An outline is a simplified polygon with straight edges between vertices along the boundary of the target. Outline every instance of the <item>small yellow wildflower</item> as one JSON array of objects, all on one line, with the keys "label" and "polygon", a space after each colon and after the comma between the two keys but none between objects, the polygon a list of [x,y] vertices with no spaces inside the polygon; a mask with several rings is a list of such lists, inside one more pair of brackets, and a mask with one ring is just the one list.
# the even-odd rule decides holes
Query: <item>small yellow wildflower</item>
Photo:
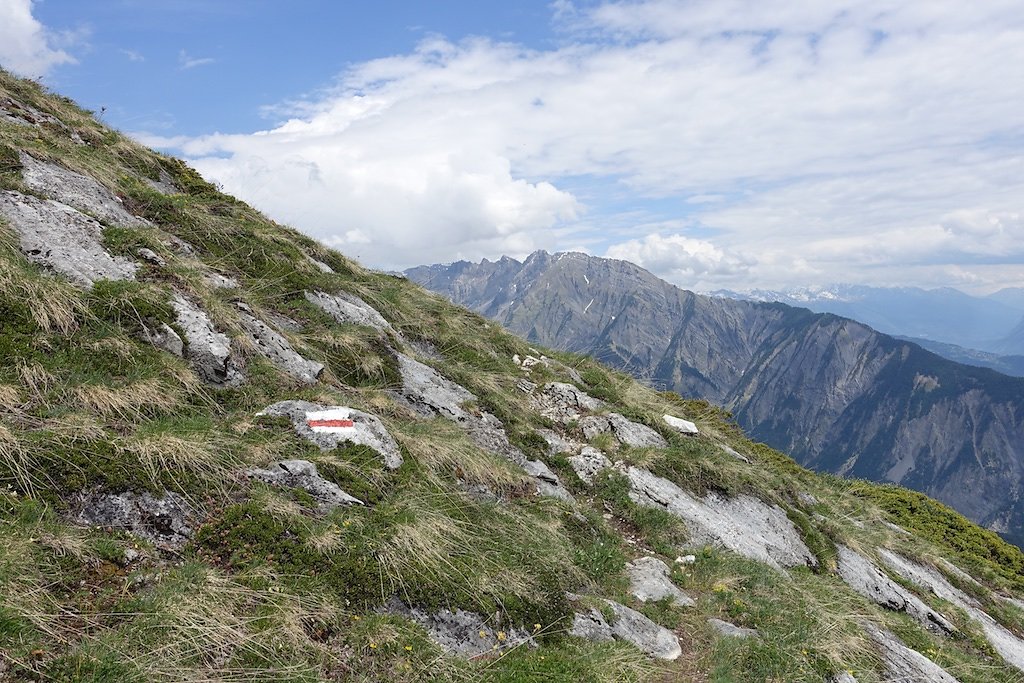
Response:
[{"label": "small yellow wildflower", "polygon": [[488,634],[487,633],[486,631],[482,630],[480,630],[479,633],[479,637],[482,638],[486,638]]},{"label": "small yellow wildflower", "polygon": [[534,631],[539,631],[542,627],[540,623],[535,623],[534,626]]},{"label": "small yellow wildflower", "polygon": [[504,631],[499,631],[497,634],[497,640],[499,641],[503,641],[506,639],[506,635]]},{"label": "small yellow wildflower", "polygon": [[406,645],[404,649],[407,651],[412,651],[412,649],[413,649],[411,645]]},{"label": "small yellow wildflower", "polygon": [[369,647],[372,649],[376,649],[377,646],[376,643],[371,642],[370,644],[369,642]]}]

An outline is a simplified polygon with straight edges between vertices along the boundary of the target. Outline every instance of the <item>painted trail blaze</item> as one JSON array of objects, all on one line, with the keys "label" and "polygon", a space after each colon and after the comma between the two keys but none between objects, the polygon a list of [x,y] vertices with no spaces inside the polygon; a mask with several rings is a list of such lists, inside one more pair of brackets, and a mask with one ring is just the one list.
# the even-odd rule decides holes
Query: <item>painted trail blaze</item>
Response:
[{"label": "painted trail blaze", "polygon": [[320,427],[333,428],[349,428],[354,426],[353,420],[349,419],[307,419],[307,425],[312,428]]}]

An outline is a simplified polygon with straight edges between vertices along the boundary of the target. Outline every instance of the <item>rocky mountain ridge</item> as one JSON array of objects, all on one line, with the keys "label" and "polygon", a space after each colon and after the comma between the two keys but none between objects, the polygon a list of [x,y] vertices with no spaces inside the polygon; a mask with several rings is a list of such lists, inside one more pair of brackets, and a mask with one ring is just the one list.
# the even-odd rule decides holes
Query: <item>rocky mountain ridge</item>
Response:
[{"label": "rocky mountain ridge", "polygon": [[590,355],[659,387],[706,399],[733,412],[750,435],[792,454],[800,463],[818,470],[900,484],[928,493],[984,525],[1021,541],[1024,522],[1022,487],[1024,440],[1024,380],[950,362],[911,343],[899,341],[852,320],[775,303],[759,303],[707,297],[678,289],[633,264],[579,254],[549,254],[539,251],[521,263],[512,259],[407,270],[409,278],[495,320],[536,343]]},{"label": "rocky mountain ridge", "polygon": [[376,274],[217,191],[181,162],[143,149],[65,100],[0,71],[0,681],[582,681],[706,680],[1009,683],[1020,679],[1024,641],[1024,554],[945,507],[909,491],[818,476],[744,435],[726,416],[702,401],[654,391],[585,357],[542,350],[402,279]]}]

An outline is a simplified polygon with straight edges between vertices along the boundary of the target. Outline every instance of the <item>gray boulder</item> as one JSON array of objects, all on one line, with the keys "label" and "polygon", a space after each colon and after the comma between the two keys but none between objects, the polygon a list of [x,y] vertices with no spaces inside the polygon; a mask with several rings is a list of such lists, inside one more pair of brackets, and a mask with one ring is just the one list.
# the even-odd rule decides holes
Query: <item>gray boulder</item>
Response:
[{"label": "gray boulder", "polygon": [[630,581],[630,593],[642,602],[655,601],[667,598],[677,607],[689,607],[695,604],[694,600],[674,584],[670,578],[670,569],[667,564],[654,557],[645,556],[626,564],[626,571]]},{"label": "gray boulder", "polygon": [[951,623],[911,593],[891,580],[869,560],[846,546],[840,545],[838,549],[838,571],[841,578],[855,591],[890,610],[905,612],[926,627],[948,634],[958,631]]},{"label": "gray boulder", "polygon": [[939,666],[920,653],[908,647],[892,633],[869,623],[862,623],[863,628],[879,647],[886,668],[885,681],[892,683],[959,683],[959,681]]},{"label": "gray boulder", "polygon": [[634,447],[652,447],[663,448],[669,446],[664,438],[654,430],[644,425],[629,420],[617,412],[604,415],[589,416],[580,419],[579,424],[586,438],[591,439],[602,433],[609,433],[622,444]]},{"label": "gray boulder", "polygon": [[240,283],[234,278],[213,272],[209,272],[204,277],[204,279],[209,286],[215,289],[237,289],[240,287]]},{"label": "gray boulder", "polygon": [[540,429],[536,431],[546,442],[548,446],[548,454],[553,455],[578,452],[583,446],[583,444],[567,438],[550,429]]},{"label": "gray boulder", "polygon": [[[270,361],[277,368],[305,384],[315,384],[324,367],[322,363],[306,359],[296,352],[288,341],[274,329],[245,310],[245,306],[239,315],[243,328],[260,353]],[[245,305],[239,304],[240,309]]]},{"label": "gray boulder", "polygon": [[165,171],[161,168],[157,179],[143,178],[148,186],[164,195],[169,195],[178,194],[181,192],[174,182],[174,179]]},{"label": "gray boulder", "polygon": [[695,435],[699,433],[697,426],[693,422],[667,414],[662,416],[666,424],[676,431],[688,435]]},{"label": "gray boulder", "polygon": [[322,511],[329,511],[341,506],[363,505],[362,501],[346,493],[338,485],[323,478],[319,473],[315,464],[305,460],[288,460],[275,463],[265,469],[252,468],[244,473],[251,478],[276,486],[290,488],[297,488],[307,491],[319,504]]},{"label": "gray boulder", "polygon": [[694,545],[706,543],[720,545],[742,555],[765,563],[777,569],[804,565],[817,566],[817,560],[803,542],[799,533],[782,508],[776,505],[769,505],[749,495],[742,495],[729,499],[713,492],[699,500],[668,480],[656,476],[644,469],[629,467],[625,472],[631,483],[630,498],[638,504],[665,510],[684,521]]},{"label": "gray boulder", "polygon": [[346,293],[329,294],[318,291],[313,292],[305,292],[305,298],[340,323],[349,323],[371,327],[383,331],[388,331],[392,329],[391,325],[373,308],[359,297]]},{"label": "gray boulder", "polygon": [[567,459],[579,478],[587,484],[592,484],[595,476],[602,470],[612,465],[609,459],[598,449],[588,446],[583,446],[578,454],[569,456]]},{"label": "gray boulder", "polygon": [[605,408],[604,403],[590,396],[572,384],[553,382],[544,385],[541,391],[531,396],[531,401],[534,407],[542,416],[563,424],[573,421],[590,412]]},{"label": "gray boulder", "polygon": [[[290,419],[297,434],[316,445],[323,451],[333,450],[343,443],[350,443],[368,446],[380,454],[386,469],[395,470],[404,463],[399,446],[383,424],[376,416],[346,406],[329,406],[302,401],[282,401],[267,407],[257,415],[286,417]],[[335,420],[352,422],[351,426],[333,426],[329,423]]]},{"label": "gray boulder", "polygon": [[520,628],[500,624],[497,618],[489,618],[459,609],[455,610],[442,609],[431,613],[419,608],[410,607],[394,598],[380,610],[385,613],[408,618],[424,628],[432,640],[448,654],[471,659],[482,656],[498,654],[520,646],[538,647],[532,635]]},{"label": "gray boulder", "polygon": [[86,213],[108,224],[126,227],[152,227],[151,223],[128,212],[117,197],[108,189],[92,178],[58,165],[40,161],[22,151],[20,158],[23,166],[22,176],[26,186],[36,192]]},{"label": "gray boulder", "polygon": [[717,632],[723,636],[742,639],[751,638],[757,638],[761,636],[757,630],[744,627],[740,627],[725,621],[714,618],[708,618],[707,623]]},{"label": "gray boulder", "polygon": [[113,256],[102,247],[102,227],[98,222],[69,206],[54,200],[43,200],[11,191],[2,191],[0,195],[0,216],[5,217],[19,237],[21,250],[29,260],[66,276],[76,285],[88,289],[99,279],[120,280],[133,280],[138,267],[135,263],[118,256]]},{"label": "gray boulder", "polygon": [[[575,614],[573,623],[569,631],[570,635],[597,642],[608,641],[613,639],[628,642],[652,657],[669,661],[677,659],[683,652],[677,637],[669,630],[655,623],[639,612],[613,601],[602,599],[603,603],[612,611],[614,617],[610,625],[598,610],[591,608]],[[579,596],[570,595],[570,600],[578,602]]]},{"label": "gray boulder", "polygon": [[196,372],[204,381],[218,386],[231,387],[237,386],[244,381],[244,376],[231,352],[231,341],[226,335],[215,330],[212,322],[206,312],[178,293],[171,298],[171,304],[175,312],[177,325],[183,330],[186,340],[185,357]]},{"label": "gray boulder", "polygon": [[992,617],[981,609],[981,604],[975,599],[955,587],[940,573],[934,569],[912,561],[891,551],[879,548],[878,552],[880,557],[885,564],[903,578],[931,592],[938,597],[951,603],[962,610],[979,625],[991,645],[1008,663],[1024,672],[1024,641],[999,623]]},{"label": "gray boulder", "polygon": [[164,323],[160,323],[159,325],[152,328],[148,326],[144,325],[140,336],[142,340],[160,349],[168,352],[178,357],[182,357],[184,353],[184,342],[174,329]]},{"label": "gray boulder", "polygon": [[143,493],[127,492],[117,494],[99,493],[85,495],[79,500],[76,521],[83,525],[107,527],[128,532],[164,549],[178,549],[192,536],[196,517],[195,513],[189,504],[178,494],[166,491],[159,497],[147,492]]}]

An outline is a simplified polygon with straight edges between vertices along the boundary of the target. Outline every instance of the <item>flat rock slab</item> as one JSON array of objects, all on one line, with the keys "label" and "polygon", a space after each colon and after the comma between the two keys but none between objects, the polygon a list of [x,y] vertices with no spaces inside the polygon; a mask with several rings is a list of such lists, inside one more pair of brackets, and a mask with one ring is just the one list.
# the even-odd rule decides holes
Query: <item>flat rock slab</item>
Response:
[{"label": "flat rock slab", "polygon": [[591,439],[600,434],[609,433],[622,444],[634,447],[647,447],[664,448],[669,445],[662,436],[649,427],[629,420],[620,414],[616,413],[610,413],[606,415],[596,415],[584,417],[579,420],[579,425],[587,439]]},{"label": "flat rock slab", "polygon": [[333,450],[343,443],[365,445],[380,454],[385,468],[395,470],[404,463],[399,446],[383,424],[376,416],[346,406],[329,406],[302,401],[282,401],[269,406],[257,414],[289,418],[299,436],[315,444],[323,451]]},{"label": "flat rock slab", "polygon": [[176,315],[176,324],[184,331],[186,344],[184,355],[198,375],[205,381],[216,386],[231,387],[240,385],[245,379],[243,374],[231,352],[231,342],[227,335],[217,331],[208,315],[197,305],[177,293],[170,301]]},{"label": "flat rock slab", "polygon": [[603,402],[590,396],[574,385],[565,383],[552,382],[544,385],[540,391],[531,396],[531,401],[534,407],[542,416],[563,424],[577,420],[582,416],[605,407]]},{"label": "flat rock slab", "polygon": [[323,478],[319,473],[315,464],[305,460],[288,460],[275,463],[265,469],[252,468],[244,473],[251,478],[276,486],[288,488],[299,488],[310,494],[318,503],[322,511],[329,511],[342,506],[363,505],[362,501],[343,491],[338,485]]},{"label": "flat rock slab", "polygon": [[[614,615],[613,623],[609,624],[600,611],[592,608],[575,614],[573,623],[569,631],[570,635],[597,642],[620,640],[630,643],[650,656],[669,661],[677,659],[683,652],[677,637],[669,630],[655,623],[639,612],[613,601],[601,599]],[[579,601],[579,596],[570,595],[570,601]]]},{"label": "flat rock slab", "polygon": [[666,413],[663,417],[664,422],[677,432],[688,435],[695,435],[699,433],[699,431],[695,423],[690,421],[667,414]]},{"label": "flat rock slab", "polygon": [[716,632],[723,636],[743,639],[750,638],[759,638],[760,634],[757,630],[744,627],[740,627],[725,621],[714,618],[711,618],[706,621]]},{"label": "flat rock slab", "polygon": [[30,261],[62,274],[77,286],[88,289],[98,280],[134,280],[138,265],[119,256],[113,256],[102,247],[102,227],[98,222],[73,208],[55,200],[43,200],[12,191],[2,191],[0,195],[0,215],[7,219],[19,237],[21,250]]},{"label": "flat rock slab", "polygon": [[108,224],[126,227],[152,227],[151,223],[128,212],[117,197],[107,188],[94,179],[56,164],[40,161],[22,151],[20,159],[23,166],[22,175],[25,185],[36,192],[86,213]]},{"label": "flat rock slab", "polygon": [[157,496],[147,492],[143,493],[126,492],[117,494],[99,493],[85,495],[80,499],[76,521],[83,525],[107,527],[124,531],[151,542],[158,547],[166,549],[177,549],[184,545],[193,533],[196,515],[185,499],[176,493],[165,491],[163,495]]},{"label": "flat rock slab", "polygon": [[978,623],[992,647],[1010,664],[1024,672],[1024,641],[1003,626],[987,613],[982,610],[979,602],[955,587],[936,570],[908,559],[891,551],[879,548],[878,553],[884,563],[903,578],[930,591],[935,595],[962,609],[972,620]]},{"label": "flat rock slab", "polygon": [[422,626],[433,640],[448,654],[471,659],[482,656],[497,654],[521,646],[538,647],[530,633],[520,628],[501,625],[497,619],[458,609],[454,611],[443,609],[433,612],[409,606],[393,598],[382,610],[386,613],[407,618]]},{"label": "flat rock slab", "polygon": [[258,351],[280,370],[305,384],[315,384],[324,367],[322,363],[306,359],[294,350],[286,338],[271,327],[248,312],[243,310],[239,314],[243,329],[255,345]]},{"label": "flat rock slab", "polygon": [[910,592],[890,579],[867,558],[846,546],[840,545],[838,549],[838,571],[841,578],[855,591],[887,609],[904,612],[928,628],[948,634],[958,631],[951,623]]},{"label": "flat rock slab", "polygon": [[67,133],[69,138],[77,144],[84,145],[85,143],[77,132],[73,130],[57,117],[50,115],[24,103],[5,97],[0,97],[0,121],[39,128],[45,125],[56,128]]},{"label": "flat rock slab", "polygon": [[763,562],[777,569],[796,566],[817,566],[817,560],[803,542],[799,533],[782,508],[776,505],[770,505],[749,495],[742,495],[729,499],[712,492],[699,500],[667,479],[661,478],[641,468],[629,467],[625,472],[631,483],[630,498],[638,504],[665,510],[683,520],[689,531],[694,544],[706,543],[720,545],[746,557]]},{"label": "flat rock slab", "polygon": [[308,301],[322,310],[338,322],[367,326],[383,331],[389,331],[393,328],[377,311],[359,297],[346,293],[329,294],[318,291],[313,292],[305,292],[305,297]]},{"label": "flat rock slab", "polygon": [[583,448],[584,444],[565,437],[550,429],[539,429],[536,433],[544,439],[548,446],[548,455],[555,455],[565,453],[578,453]]},{"label": "flat rock slab", "polygon": [[694,600],[674,584],[670,578],[670,568],[666,563],[654,557],[642,557],[626,564],[626,571],[630,581],[630,593],[642,602],[656,601],[668,598],[673,605],[680,607],[689,607],[695,604]]},{"label": "flat rock slab", "polygon": [[886,667],[885,681],[892,683],[959,683],[959,681],[939,666],[920,653],[908,647],[892,633],[868,623],[863,623],[862,626],[875,643],[879,646]]}]

